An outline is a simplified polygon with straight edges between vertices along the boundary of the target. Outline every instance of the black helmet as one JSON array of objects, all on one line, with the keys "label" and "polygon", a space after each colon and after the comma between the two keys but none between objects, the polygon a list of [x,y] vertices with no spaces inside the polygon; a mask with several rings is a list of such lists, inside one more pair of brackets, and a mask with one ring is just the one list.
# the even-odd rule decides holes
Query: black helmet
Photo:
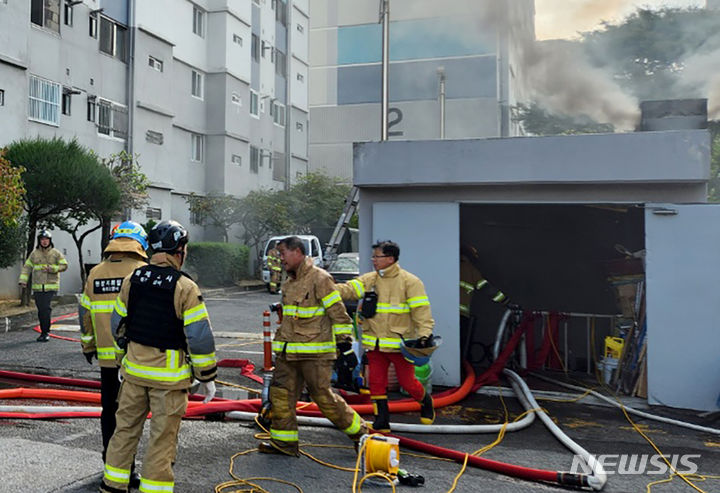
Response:
[{"label": "black helmet", "polygon": [[148,241],[154,252],[166,252],[173,253],[183,246],[188,240],[188,232],[181,224],[173,220],[166,220],[160,222],[152,228],[148,236]]},{"label": "black helmet", "polygon": [[44,237],[50,239],[52,239],[52,235],[50,231],[46,229],[41,229],[38,233],[37,237],[38,241],[42,238]]}]

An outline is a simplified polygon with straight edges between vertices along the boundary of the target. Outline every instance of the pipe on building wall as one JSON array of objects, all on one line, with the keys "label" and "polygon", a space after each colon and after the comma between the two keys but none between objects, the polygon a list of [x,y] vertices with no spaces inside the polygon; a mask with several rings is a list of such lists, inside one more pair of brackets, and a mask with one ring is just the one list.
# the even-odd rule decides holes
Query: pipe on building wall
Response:
[{"label": "pipe on building wall", "polygon": [[129,32],[127,69],[126,94],[128,110],[128,125],[125,149],[131,157],[134,153],[134,106],[134,70],[136,33],[135,28],[135,4],[136,0],[127,0],[127,6],[128,34]]},{"label": "pipe on building wall", "polygon": [[389,31],[390,9],[390,0],[380,0],[380,20],[382,24],[382,92],[381,115],[381,141],[388,141],[388,136],[389,85],[388,81],[389,59]]},{"label": "pipe on building wall", "polygon": [[439,78],[439,107],[440,113],[439,117],[440,119],[439,123],[440,127],[440,139],[445,139],[445,123],[446,105],[445,107],[446,99],[446,76],[444,67],[440,66],[437,70]]},{"label": "pipe on building wall", "polygon": [[286,9],[286,58],[285,62],[286,66],[286,90],[285,133],[285,187],[286,192],[290,188],[292,155],[291,150],[291,141],[292,105],[291,92],[292,80],[291,73],[292,47],[291,38],[294,31],[291,29],[293,13],[293,4],[292,0],[287,0]]}]

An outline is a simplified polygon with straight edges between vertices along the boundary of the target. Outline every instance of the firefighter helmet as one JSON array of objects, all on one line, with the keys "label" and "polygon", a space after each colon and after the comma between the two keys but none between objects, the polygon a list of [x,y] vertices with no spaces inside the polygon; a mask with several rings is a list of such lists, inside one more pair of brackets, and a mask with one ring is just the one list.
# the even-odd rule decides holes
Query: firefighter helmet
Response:
[{"label": "firefighter helmet", "polygon": [[188,242],[188,232],[181,224],[173,220],[164,220],[153,227],[149,234],[148,240],[154,252],[166,252],[171,253],[175,252]]},{"label": "firefighter helmet", "polygon": [[44,238],[52,239],[52,235],[50,231],[46,229],[42,228],[38,233],[37,236],[38,242],[41,238],[45,237]]},{"label": "firefighter helmet", "polygon": [[148,236],[143,227],[139,224],[133,221],[126,221],[113,228],[112,239],[122,238],[125,237],[133,239],[140,243],[145,251],[148,247]]},{"label": "firefighter helmet", "polygon": [[421,366],[428,363],[432,354],[442,343],[442,337],[431,335],[431,337],[407,340],[403,339],[403,342],[401,346],[401,353],[406,360],[416,366]]}]

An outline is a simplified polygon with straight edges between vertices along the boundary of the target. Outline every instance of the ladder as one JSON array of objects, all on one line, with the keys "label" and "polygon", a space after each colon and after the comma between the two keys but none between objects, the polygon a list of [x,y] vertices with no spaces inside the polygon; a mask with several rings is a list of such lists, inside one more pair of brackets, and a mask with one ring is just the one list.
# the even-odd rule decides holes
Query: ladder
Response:
[{"label": "ladder", "polygon": [[325,264],[326,266],[337,257],[339,245],[342,241],[347,230],[349,222],[356,211],[359,200],[359,189],[355,186],[353,186],[347,198],[342,212],[326,246],[325,256]]}]

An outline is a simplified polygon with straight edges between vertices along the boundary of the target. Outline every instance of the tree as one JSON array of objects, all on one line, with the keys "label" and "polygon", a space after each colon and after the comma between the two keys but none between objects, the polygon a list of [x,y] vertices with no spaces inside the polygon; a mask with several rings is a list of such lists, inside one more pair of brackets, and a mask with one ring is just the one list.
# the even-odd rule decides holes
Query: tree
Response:
[{"label": "tree", "polygon": [[23,211],[23,196],[25,192],[22,176],[24,168],[20,167],[14,167],[6,158],[6,149],[0,149],[0,196],[2,200],[0,204],[0,268],[5,268],[14,264],[23,250],[24,244],[24,223],[18,220]]},{"label": "tree", "polygon": [[517,122],[522,122],[524,130],[532,135],[562,135],[596,133],[610,133],[614,132],[614,128],[612,124],[606,123],[598,123],[587,116],[575,117],[550,113],[534,101],[528,105],[521,103],[512,108],[513,116],[513,120]]},{"label": "tree", "polygon": [[120,192],[120,202],[117,210],[100,218],[102,228],[101,239],[101,251],[105,249],[109,240],[109,235],[112,216],[118,212],[126,213],[130,211],[143,209],[149,202],[149,196],[147,192],[149,180],[143,172],[142,174],[137,155],[133,156],[124,150],[120,152],[101,159],[101,163],[108,169]]},{"label": "tree", "polygon": [[184,199],[189,207],[190,212],[196,216],[202,225],[216,227],[222,232],[224,242],[228,242],[228,230],[234,225],[240,223],[242,219],[241,204],[241,200],[233,196],[225,194],[212,194],[204,197],[192,193]]},{"label": "tree", "polygon": [[[56,226],[71,233],[79,250],[81,265],[81,276],[84,282],[84,270],[82,266],[82,241],[89,232],[79,233],[79,227],[86,225],[91,218],[99,219],[98,213],[118,206],[119,192],[108,170],[100,164],[95,154],[82,146],[76,140],[66,141],[59,138],[48,139],[36,138],[12,142],[7,149],[7,157],[14,167],[23,167],[27,170],[23,175],[26,191],[23,200],[23,207],[27,215],[27,232],[26,255],[30,254],[35,244],[35,236],[38,225]],[[29,296],[23,298],[29,302]]]},{"label": "tree", "polygon": [[240,211],[240,223],[243,228],[243,236],[245,244],[249,247],[255,249],[259,259],[262,254],[260,246],[272,233],[288,233],[295,232],[294,227],[289,214],[287,193],[261,189],[251,192],[241,200]]},{"label": "tree", "polygon": [[309,233],[315,228],[331,227],[335,225],[343,209],[344,203],[351,189],[351,185],[342,179],[330,176],[322,172],[310,172],[300,178],[298,182],[291,187],[287,194],[287,200],[290,217],[296,233]]},{"label": "tree", "polygon": [[[594,66],[610,69],[617,81],[640,100],[660,99],[702,96],[703,81],[689,76],[686,65],[690,59],[698,55],[715,52],[720,46],[720,12],[696,8],[683,9],[667,8],[652,10],[641,8],[618,23],[603,23],[601,28],[582,35],[580,41]],[[711,74],[703,75],[706,83]]]}]

